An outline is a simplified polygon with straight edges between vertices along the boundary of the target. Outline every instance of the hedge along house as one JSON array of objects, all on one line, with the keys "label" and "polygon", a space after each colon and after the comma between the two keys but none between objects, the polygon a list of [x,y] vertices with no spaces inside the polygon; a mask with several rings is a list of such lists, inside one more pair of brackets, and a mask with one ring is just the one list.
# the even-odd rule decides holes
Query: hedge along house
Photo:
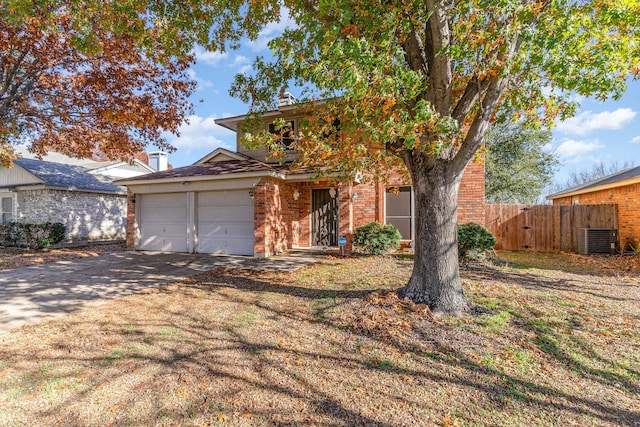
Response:
[{"label": "hedge along house", "polygon": [[552,201],[554,205],[572,205],[616,204],[618,208],[618,222],[620,243],[624,251],[632,248],[625,248],[627,242],[636,250],[640,250],[640,166],[624,170],[548,196],[547,199]]},{"label": "hedge along house", "polygon": [[52,153],[43,160],[23,157],[15,160],[12,168],[0,167],[1,223],[14,222],[30,223],[59,222],[66,226],[66,241],[88,241],[121,239],[125,238],[126,222],[126,188],[113,184],[113,179],[140,175],[155,171],[151,167],[137,160],[130,162],[101,162],[84,159],[73,159],[57,153]]},{"label": "hedge along house", "polygon": [[[218,148],[192,165],[116,182],[121,185],[127,185],[129,193],[128,203],[127,245],[138,250],[235,254],[265,257],[284,252],[289,248],[338,247],[339,236],[348,238],[346,250],[350,251],[350,235],[356,227],[374,221],[394,224],[401,232],[404,242],[408,244],[414,237],[414,211],[411,184],[397,177],[389,183],[349,181],[337,182],[316,178],[308,173],[291,171],[288,166],[269,162],[267,149],[249,150],[242,146],[240,127],[247,116],[238,116],[215,120],[217,124],[236,132],[236,152]],[[471,163],[467,168],[461,185],[458,214],[458,221],[484,223],[484,164]],[[273,131],[273,121],[281,117],[288,122],[290,130],[280,141],[287,146],[295,140],[299,118],[294,105],[286,101],[280,103],[280,108],[263,114],[263,129]],[[290,158],[295,158],[296,151],[291,149]]]}]

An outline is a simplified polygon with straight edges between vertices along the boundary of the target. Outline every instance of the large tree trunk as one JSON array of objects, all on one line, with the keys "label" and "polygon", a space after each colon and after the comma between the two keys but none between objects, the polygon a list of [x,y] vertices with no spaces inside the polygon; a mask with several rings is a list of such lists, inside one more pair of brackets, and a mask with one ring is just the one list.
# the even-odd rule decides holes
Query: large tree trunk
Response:
[{"label": "large tree trunk", "polygon": [[457,212],[458,192],[463,171],[453,171],[450,162],[438,160],[416,153],[404,157],[412,177],[415,202],[415,252],[413,273],[407,285],[401,291],[401,295],[409,298],[418,303],[427,303],[434,314],[458,316],[469,309],[473,306],[464,294],[459,273],[457,235]]}]

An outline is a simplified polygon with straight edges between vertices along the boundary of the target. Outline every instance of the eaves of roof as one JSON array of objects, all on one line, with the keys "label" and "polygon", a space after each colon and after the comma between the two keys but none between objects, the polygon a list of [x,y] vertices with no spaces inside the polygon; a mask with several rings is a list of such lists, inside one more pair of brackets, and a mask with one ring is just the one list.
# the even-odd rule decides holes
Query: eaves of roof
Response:
[{"label": "eaves of roof", "polygon": [[215,180],[267,176],[279,177],[284,178],[284,176],[274,168],[256,160],[233,160],[191,165],[183,167],[115,181],[119,185],[156,184],[166,183]]},{"label": "eaves of roof", "polygon": [[548,200],[553,200],[559,198],[572,196],[624,186],[640,183],[640,166],[636,167],[630,168],[574,187],[550,195],[545,198]]}]

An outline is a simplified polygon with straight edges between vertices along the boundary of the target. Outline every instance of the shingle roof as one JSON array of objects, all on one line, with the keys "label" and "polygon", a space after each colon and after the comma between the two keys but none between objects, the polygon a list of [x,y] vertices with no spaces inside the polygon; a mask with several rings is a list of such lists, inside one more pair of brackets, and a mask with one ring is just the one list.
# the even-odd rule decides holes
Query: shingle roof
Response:
[{"label": "shingle roof", "polygon": [[249,159],[243,160],[230,160],[200,164],[192,165],[148,174],[136,177],[126,179],[127,182],[132,181],[142,181],[171,178],[185,178],[197,176],[216,175],[225,175],[237,173],[264,172],[269,172],[277,170],[274,167],[256,160]]},{"label": "shingle roof", "polygon": [[81,190],[99,192],[125,194],[126,190],[122,187],[118,186],[101,176],[88,173],[84,167],[76,165],[70,165],[32,159],[20,158],[13,162],[37,177],[47,186],[72,190]]},{"label": "shingle roof", "polygon": [[564,194],[578,192],[586,192],[585,190],[611,184],[640,176],[640,166],[631,168],[600,178],[596,179],[580,185],[566,189],[560,192],[549,195],[548,198],[553,198]]}]

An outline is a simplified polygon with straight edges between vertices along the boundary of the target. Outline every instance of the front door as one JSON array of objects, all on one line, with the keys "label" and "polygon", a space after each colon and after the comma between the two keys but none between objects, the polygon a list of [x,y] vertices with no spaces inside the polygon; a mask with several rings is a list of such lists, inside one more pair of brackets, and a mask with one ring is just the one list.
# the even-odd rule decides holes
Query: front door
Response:
[{"label": "front door", "polygon": [[330,189],[326,189],[312,190],[312,244],[315,246],[337,246],[338,242],[338,190],[334,188]]}]

